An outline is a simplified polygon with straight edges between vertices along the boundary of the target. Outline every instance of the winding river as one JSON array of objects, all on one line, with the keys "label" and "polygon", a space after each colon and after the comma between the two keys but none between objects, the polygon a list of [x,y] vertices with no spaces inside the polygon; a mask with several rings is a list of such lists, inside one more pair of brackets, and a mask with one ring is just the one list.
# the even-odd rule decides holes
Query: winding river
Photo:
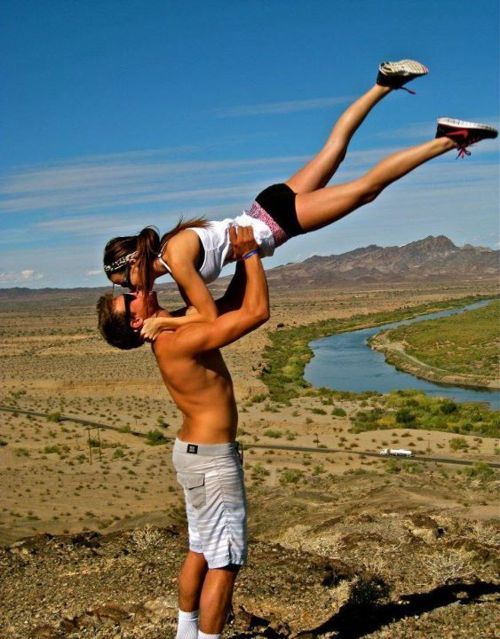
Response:
[{"label": "winding river", "polygon": [[500,410],[500,392],[443,385],[417,378],[411,374],[400,371],[385,362],[384,354],[371,349],[367,342],[370,337],[384,330],[421,321],[454,315],[469,310],[475,309],[488,304],[486,300],[455,309],[431,313],[411,319],[355,331],[338,334],[310,342],[314,355],[305,370],[305,379],[315,386],[323,386],[337,390],[354,392],[375,391],[386,393],[396,389],[415,389],[423,391],[430,395],[446,397],[458,401],[466,402],[475,401],[488,403],[492,409]]}]

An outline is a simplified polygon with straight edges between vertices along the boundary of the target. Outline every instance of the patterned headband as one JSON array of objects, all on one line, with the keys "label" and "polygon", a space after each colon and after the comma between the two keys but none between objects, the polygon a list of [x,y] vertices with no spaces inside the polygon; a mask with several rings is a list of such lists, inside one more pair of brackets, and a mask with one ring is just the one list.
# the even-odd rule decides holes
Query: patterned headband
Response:
[{"label": "patterned headband", "polygon": [[137,256],[137,250],[124,256],[120,258],[114,262],[108,265],[104,265],[104,272],[114,272],[120,270],[133,259]]}]

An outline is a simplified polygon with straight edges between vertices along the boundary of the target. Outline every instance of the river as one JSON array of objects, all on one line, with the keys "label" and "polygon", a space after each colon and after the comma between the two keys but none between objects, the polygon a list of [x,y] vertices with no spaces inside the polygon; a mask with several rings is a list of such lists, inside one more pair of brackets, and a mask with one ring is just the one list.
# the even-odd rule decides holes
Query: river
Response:
[{"label": "river", "polygon": [[440,396],[463,402],[475,401],[488,403],[492,409],[500,410],[500,392],[443,385],[417,378],[411,374],[400,371],[385,362],[384,354],[368,347],[368,339],[381,331],[416,322],[450,316],[489,304],[486,300],[455,309],[436,312],[420,316],[412,319],[334,335],[311,342],[310,346],[314,352],[313,358],[306,367],[304,376],[307,381],[318,387],[324,386],[335,390],[356,392],[373,391],[384,393],[400,389],[414,389],[423,391],[429,395]]}]

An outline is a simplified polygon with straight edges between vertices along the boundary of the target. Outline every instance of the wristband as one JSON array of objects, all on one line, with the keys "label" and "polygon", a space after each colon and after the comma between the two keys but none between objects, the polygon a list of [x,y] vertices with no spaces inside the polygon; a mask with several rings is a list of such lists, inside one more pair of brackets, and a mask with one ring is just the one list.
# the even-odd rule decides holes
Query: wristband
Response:
[{"label": "wristband", "polygon": [[255,248],[247,253],[241,257],[241,260],[246,260],[255,255],[259,253],[259,249],[257,248]]}]

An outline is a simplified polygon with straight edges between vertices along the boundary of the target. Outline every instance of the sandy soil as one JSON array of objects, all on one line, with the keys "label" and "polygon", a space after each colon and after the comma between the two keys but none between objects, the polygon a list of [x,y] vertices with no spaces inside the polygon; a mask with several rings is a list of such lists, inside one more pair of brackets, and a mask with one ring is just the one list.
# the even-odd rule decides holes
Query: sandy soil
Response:
[{"label": "sandy soil", "polygon": [[[169,446],[150,446],[142,439],[126,432],[94,429],[68,421],[58,422],[49,418],[3,413],[0,421],[0,477],[3,487],[0,516],[0,542],[7,543],[28,534],[45,531],[58,532],[87,529],[110,530],[144,521],[175,518],[183,507],[171,468]],[[266,388],[259,379],[260,353],[267,342],[266,333],[280,324],[291,325],[328,318],[386,310],[470,294],[471,289],[446,287],[417,291],[406,289],[339,291],[327,297],[310,291],[296,300],[277,295],[272,299],[273,317],[266,326],[224,350],[232,374],[240,409],[240,439],[245,445],[286,444],[295,446],[341,448],[347,452],[334,454],[267,451],[255,448],[247,451],[246,462],[250,482],[278,487],[284,468],[296,469],[307,476],[339,475],[363,469],[384,471],[386,461],[358,455],[359,451],[377,452],[381,447],[409,447],[417,453],[493,460],[498,441],[468,437],[469,449],[466,453],[450,451],[448,440],[454,435],[436,432],[393,430],[351,434],[349,416],[359,409],[358,402],[340,401],[335,404],[346,411],[346,417],[331,416],[332,405],[324,406],[317,396],[293,401],[289,407],[271,405],[265,398]],[[153,358],[146,347],[127,354],[108,347],[95,333],[93,307],[62,305],[38,315],[32,307],[0,313],[0,329],[4,337],[0,346],[2,388],[0,404],[46,413],[83,417],[125,431],[160,431],[167,437],[174,436],[181,420],[164,389]],[[267,472],[252,472],[256,466]]]}]

